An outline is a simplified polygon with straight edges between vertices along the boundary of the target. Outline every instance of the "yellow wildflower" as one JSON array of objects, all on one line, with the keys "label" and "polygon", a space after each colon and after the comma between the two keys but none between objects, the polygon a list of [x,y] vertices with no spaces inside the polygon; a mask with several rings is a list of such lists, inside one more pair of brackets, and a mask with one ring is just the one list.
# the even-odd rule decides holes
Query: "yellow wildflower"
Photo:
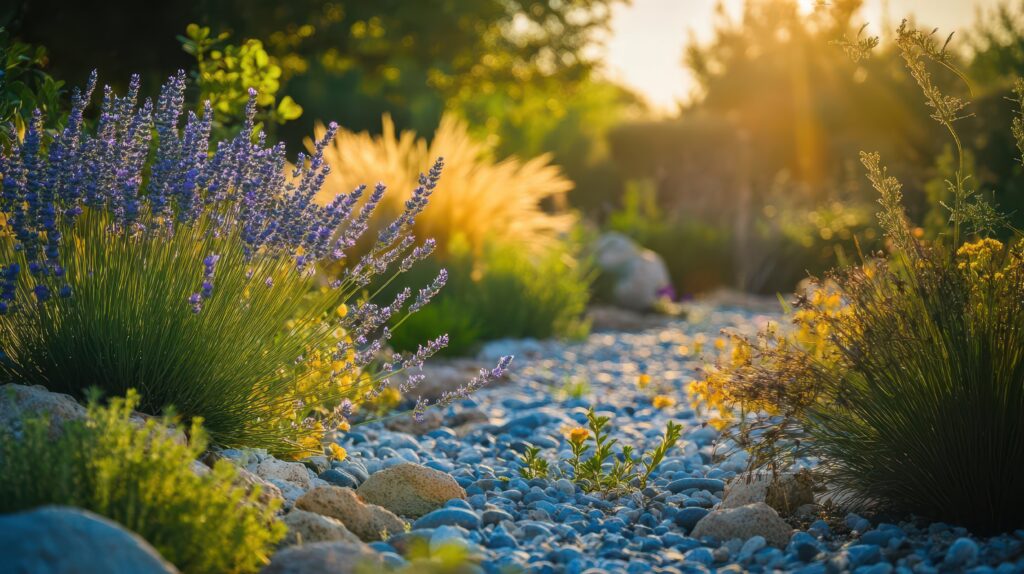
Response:
[{"label": "yellow wildflower", "polygon": [[590,431],[586,428],[577,426],[570,429],[565,436],[572,443],[578,445],[583,443],[590,435]]},{"label": "yellow wildflower", "polygon": [[652,400],[652,404],[654,408],[661,409],[667,408],[672,406],[676,403],[675,399],[669,396],[665,395],[656,395]]},{"label": "yellow wildflower", "polygon": [[337,314],[339,318],[343,318],[347,315],[348,311],[347,306],[344,304],[340,304],[336,309],[336,314]]},{"label": "yellow wildflower", "polygon": [[721,337],[717,337],[714,341],[714,345],[717,350],[723,350],[726,346],[726,341],[725,339]]},{"label": "yellow wildflower", "polygon": [[342,432],[346,432],[350,431],[351,427],[350,423],[346,420],[343,419],[337,426],[337,430]]},{"label": "yellow wildflower", "polygon": [[641,390],[645,388],[650,384],[651,380],[651,376],[645,373],[638,376],[637,385]]},{"label": "yellow wildflower", "polygon": [[329,449],[334,459],[340,462],[345,460],[347,456],[347,451],[342,447],[334,443],[329,443]]}]

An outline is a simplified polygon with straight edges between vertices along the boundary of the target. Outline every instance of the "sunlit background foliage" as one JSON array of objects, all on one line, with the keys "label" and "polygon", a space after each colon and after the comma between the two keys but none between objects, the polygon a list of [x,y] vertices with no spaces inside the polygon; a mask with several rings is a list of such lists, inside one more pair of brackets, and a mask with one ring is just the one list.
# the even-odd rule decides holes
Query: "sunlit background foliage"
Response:
[{"label": "sunlit background foliage", "polygon": [[[135,3],[89,1],[75,3],[25,2],[0,15],[15,39],[48,49],[45,70],[64,81],[80,84],[98,61],[105,77],[124,78],[133,70],[161,79],[179,67],[192,71],[196,101],[216,93],[218,124],[237,124],[243,83],[259,81],[267,131],[297,146],[319,121],[335,120],[352,133],[412,132],[429,142],[459,123],[497,163],[513,155],[525,163],[546,152],[573,186],[565,198],[591,222],[623,231],[665,256],[678,294],[693,294],[724,286],[765,293],[789,290],[809,272],[822,272],[835,262],[837,252],[852,255],[855,236],[867,250],[880,238],[869,216],[872,198],[853,158],[862,146],[887,154],[904,184],[910,218],[931,234],[943,217],[932,208],[942,196],[949,152],[937,126],[928,122],[911,80],[899,72],[899,57],[885,44],[870,58],[854,62],[829,41],[856,34],[865,22],[861,0],[838,0],[817,6],[796,0],[746,1],[719,8],[707,34],[691,39],[678,58],[694,80],[696,92],[673,110],[657,113],[609,74],[600,57],[614,10],[630,4],[626,0],[530,1],[367,2],[307,0],[296,2],[185,2],[143,13]],[[1019,4],[1009,1],[980,12],[978,22],[966,23],[951,43],[951,55],[970,77],[978,112],[960,127],[972,150],[972,180],[1021,226],[1024,216],[1024,189],[1013,146],[1003,129],[1013,110],[1007,99],[1012,75],[1024,67],[1019,45],[1024,27]],[[69,22],[88,20],[91,26],[52,26],[51,13]],[[935,78],[944,87],[952,81],[948,74]],[[567,206],[548,202],[543,208],[561,210]],[[696,249],[672,249],[679,241]]]}]

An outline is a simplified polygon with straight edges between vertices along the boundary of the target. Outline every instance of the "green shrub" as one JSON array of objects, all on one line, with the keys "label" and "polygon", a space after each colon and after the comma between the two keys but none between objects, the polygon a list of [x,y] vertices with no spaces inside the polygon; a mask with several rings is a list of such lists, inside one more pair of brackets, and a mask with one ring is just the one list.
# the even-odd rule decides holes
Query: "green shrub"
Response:
[{"label": "green shrub", "polygon": [[149,418],[143,425],[132,419],[132,409],[138,405],[138,395],[131,391],[125,398],[113,398],[105,408],[91,401],[86,419],[65,423],[57,439],[51,436],[49,419],[25,419],[20,437],[0,431],[0,512],[13,512],[51,504],[81,507],[109,518],[140,534],[183,573],[252,572],[265,563],[273,545],[284,535],[284,525],[273,519],[279,503],[259,504],[259,486],[249,492],[237,482],[236,472],[230,462],[221,460],[207,474],[197,474],[191,466],[208,446],[199,421],[194,419],[188,433],[188,444],[181,443],[173,420]]},{"label": "green shrub", "polygon": [[[767,331],[757,342],[740,342],[732,352],[732,363],[697,386],[707,402],[739,412],[735,434],[742,446],[754,449],[756,464],[778,468],[792,463],[797,456],[816,456],[828,484],[862,505],[965,525],[979,533],[993,533],[1019,527],[1024,507],[1024,477],[1016,470],[1024,467],[1024,254],[1024,241],[1009,246],[985,236],[1001,219],[967,183],[964,156],[953,124],[964,115],[965,100],[937,91],[925,62],[951,66],[945,51],[932,37],[903,25],[899,28],[898,47],[937,121],[953,134],[956,154],[948,192],[946,229],[934,241],[921,241],[905,215],[900,183],[885,170],[877,153],[863,153],[861,159],[880,198],[879,220],[891,250],[889,257],[872,257],[860,265],[832,273],[816,294],[798,299],[794,332]],[[1024,119],[1015,119],[1012,131],[1024,151]]]},{"label": "green shrub", "polygon": [[210,101],[215,114],[216,127],[229,131],[236,129],[244,123],[250,88],[257,91],[257,102],[261,108],[257,116],[259,129],[269,129],[300,117],[303,110],[289,95],[278,100],[277,95],[283,79],[283,70],[276,59],[268,54],[260,40],[248,39],[239,45],[227,44],[230,33],[213,34],[210,29],[193,23],[188,25],[184,36],[178,37],[184,51],[196,58],[195,81],[199,89],[199,102]]},{"label": "green shrub", "polygon": [[635,181],[627,185],[622,208],[609,216],[606,227],[625,234],[641,245],[659,254],[665,262],[676,291],[682,294],[695,294],[733,283],[732,254],[732,243],[729,231],[721,226],[684,215],[667,214],[658,206],[654,188],[649,182]]},{"label": "green shrub", "polygon": [[34,110],[38,109],[47,115],[47,129],[54,130],[62,127],[68,113],[62,106],[61,98],[64,82],[56,80],[44,71],[48,59],[46,49],[42,46],[34,46],[13,40],[7,30],[0,26],[0,148],[6,148],[21,138],[26,130]]},{"label": "green shrub", "polygon": [[[487,245],[479,258],[472,256],[468,250],[456,245],[445,263],[450,277],[446,289],[431,303],[435,310],[410,316],[396,331],[391,341],[397,350],[414,350],[419,341],[448,332],[453,340],[444,352],[450,355],[468,354],[480,342],[498,339],[531,337],[540,339],[558,336],[574,337],[586,332],[586,327],[581,318],[588,302],[590,281],[587,266],[576,259],[568,247],[555,248],[544,254],[534,255],[512,245],[501,245],[493,242]],[[424,262],[419,272],[432,273],[429,262]],[[409,276],[414,282],[417,278],[415,270]]]}]

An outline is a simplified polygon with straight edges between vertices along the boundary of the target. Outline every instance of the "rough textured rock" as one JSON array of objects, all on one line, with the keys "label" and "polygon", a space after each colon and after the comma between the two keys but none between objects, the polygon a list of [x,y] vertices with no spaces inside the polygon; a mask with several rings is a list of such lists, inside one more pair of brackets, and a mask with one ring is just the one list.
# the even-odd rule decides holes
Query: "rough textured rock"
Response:
[{"label": "rough textured rock", "polygon": [[813,483],[807,474],[785,474],[774,477],[766,473],[740,475],[730,481],[726,488],[720,509],[736,508],[757,502],[764,502],[784,516],[792,515],[800,506],[814,503]]},{"label": "rough textured rock", "polygon": [[378,572],[383,570],[383,562],[379,554],[362,542],[336,542],[323,542],[289,547],[275,554],[270,564],[261,571],[262,574],[305,574],[312,573],[353,574],[359,572]]},{"label": "rough textured rock", "polygon": [[440,397],[446,391],[451,391],[464,384],[477,374],[481,368],[489,368],[493,366],[488,361],[472,359],[439,359],[426,363],[419,369],[396,375],[396,379],[404,380],[405,376],[411,374],[421,374],[425,377],[416,385],[414,394],[423,398],[433,401]]},{"label": "rough textured rock", "polygon": [[257,464],[254,470],[255,474],[264,479],[270,481],[283,481],[291,483],[307,491],[311,486],[309,473],[305,465],[299,462],[287,462],[268,457]]},{"label": "rough textured rock", "polygon": [[272,485],[276,487],[281,494],[284,501],[283,509],[287,510],[292,508],[296,502],[306,491],[294,483],[288,481],[277,479],[269,479],[268,482]]},{"label": "rough textured rock", "polygon": [[361,542],[357,536],[348,530],[342,522],[331,517],[299,509],[294,509],[284,516],[283,521],[288,528],[287,535],[281,543],[281,547],[302,544],[310,544],[319,542],[338,541],[357,543]]},{"label": "rough textured rock", "polygon": [[712,511],[697,523],[690,535],[695,538],[712,537],[722,542],[737,538],[747,540],[755,536],[762,536],[771,545],[782,548],[788,543],[792,528],[782,520],[774,509],[762,502],[752,504],[730,509]]},{"label": "rough textured rock", "polygon": [[404,416],[388,420],[384,425],[390,430],[415,435],[421,435],[442,427],[444,416],[440,410],[434,409],[429,409],[423,415],[423,421],[417,421],[413,416]]},{"label": "rough textured rock", "polygon": [[46,416],[52,421],[51,432],[55,437],[66,422],[86,417],[86,409],[69,395],[50,392],[40,385],[28,386],[10,383],[0,386],[0,428],[12,432],[20,432],[22,418],[27,415]]},{"label": "rough textured rock", "polygon": [[236,469],[239,480],[246,486],[247,492],[251,492],[252,488],[260,487],[260,493],[258,499],[262,504],[268,504],[274,499],[284,501],[284,496],[280,488],[244,468],[239,467]]},{"label": "rough textured rock", "polygon": [[380,505],[397,514],[404,516],[418,517],[442,506],[449,500],[456,498],[464,499],[467,493],[449,474],[413,463],[402,463],[375,473],[358,488],[358,493],[368,502]]},{"label": "rough textured rock", "polygon": [[177,569],[166,561],[142,538],[107,519],[78,508],[50,506],[16,514],[0,515],[0,570],[14,574],[78,573],[87,574],[159,574],[178,573]]},{"label": "rough textured rock", "polygon": [[671,285],[671,280],[666,265],[659,255],[648,249],[643,248],[621,233],[609,232],[604,234],[598,239],[596,247],[596,262],[599,269],[613,279],[612,294],[617,305],[633,310],[648,310],[654,307],[660,298],[662,290]]},{"label": "rough textured rock", "polygon": [[341,521],[347,529],[364,541],[374,541],[382,539],[383,532],[393,534],[405,530],[406,523],[386,509],[363,501],[352,489],[333,486],[326,486],[313,489],[298,498],[295,504],[296,508],[324,515]]}]

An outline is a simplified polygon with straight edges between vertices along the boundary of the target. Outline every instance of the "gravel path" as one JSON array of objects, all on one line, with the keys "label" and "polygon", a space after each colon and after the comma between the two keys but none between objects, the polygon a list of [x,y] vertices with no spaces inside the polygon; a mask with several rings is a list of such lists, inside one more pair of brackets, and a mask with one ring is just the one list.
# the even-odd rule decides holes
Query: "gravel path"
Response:
[{"label": "gravel path", "polygon": [[[595,333],[582,343],[501,342],[490,345],[482,354],[488,357],[512,351],[519,356],[510,382],[484,391],[445,413],[443,425],[419,436],[385,429],[379,424],[357,428],[344,439],[350,458],[340,468],[363,467],[368,474],[409,460],[453,475],[469,496],[414,522],[411,531],[372,545],[396,566],[404,561],[399,555],[416,539],[435,549],[444,544],[459,544],[481,557],[480,570],[487,572],[642,572],[769,571],[885,573],[892,572],[1024,572],[1024,532],[981,541],[947,525],[874,524],[854,514],[846,517],[846,528],[830,529],[824,521],[815,522],[805,531],[795,531],[783,548],[771,547],[762,536],[722,541],[689,537],[694,525],[719,503],[724,484],[744,468],[746,457],[742,452],[712,463],[717,434],[690,406],[684,389],[701,365],[693,351],[695,335],[705,335],[707,349],[723,328],[749,333],[775,317],[736,308],[693,306],[689,319],[639,333]],[[639,451],[655,445],[669,419],[684,424],[683,437],[644,491],[609,497],[585,493],[557,474],[550,480],[518,478],[518,454],[535,444],[551,462],[570,456],[563,429],[583,423],[588,406],[611,418],[615,437]],[[649,375],[653,386],[678,399],[674,407],[654,409],[649,394],[636,386],[641,373]],[[563,393],[567,381],[586,381],[590,389],[576,399]],[[680,353],[680,345],[690,348],[690,354]]]}]

